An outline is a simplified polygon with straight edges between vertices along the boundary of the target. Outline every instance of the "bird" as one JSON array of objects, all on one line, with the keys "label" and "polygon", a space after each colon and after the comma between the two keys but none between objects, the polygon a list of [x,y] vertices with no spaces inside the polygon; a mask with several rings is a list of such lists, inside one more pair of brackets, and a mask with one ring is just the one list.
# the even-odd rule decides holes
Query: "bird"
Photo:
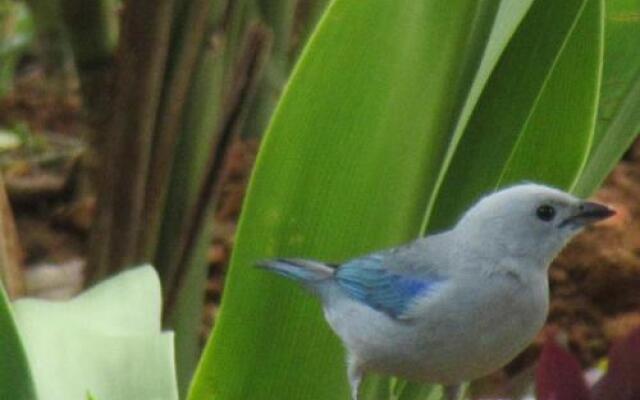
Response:
[{"label": "bird", "polygon": [[399,377],[412,381],[442,384],[449,399],[457,398],[460,384],[486,375],[502,367],[518,355],[534,338],[544,325],[549,309],[548,267],[565,244],[585,227],[614,215],[615,211],[606,205],[581,199],[558,189],[537,183],[520,183],[483,196],[463,214],[452,228],[423,237],[401,246],[378,251],[351,259],[338,265],[304,258],[280,258],[258,262],[258,266],[298,282],[321,300],[326,321],[345,346],[351,398],[356,400],[364,374],[370,372]]}]

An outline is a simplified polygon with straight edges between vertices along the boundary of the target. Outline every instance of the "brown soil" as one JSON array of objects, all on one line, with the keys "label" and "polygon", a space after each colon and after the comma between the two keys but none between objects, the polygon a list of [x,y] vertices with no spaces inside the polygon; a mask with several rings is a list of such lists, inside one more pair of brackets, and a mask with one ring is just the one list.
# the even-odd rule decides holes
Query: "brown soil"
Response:
[{"label": "brown soil", "polygon": [[[42,262],[60,263],[82,255],[84,237],[88,226],[79,227],[74,223],[79,217],[76,211],[70,214],[69,210],[75,210],[76,206],[71,204],[72,195],[67,171],[62,172],[57,168],[52,172],[50,168],[42,169],[25,160],[2,164],[2,169],[14,212],[21,242],[25,255],[25,264],[30,265]],[[40,67],[34,65],[25,68],[16,79],[13,92],[0,100],[0,127],[12,127],[19,123],[26,124],[30,133],[35,136],[46,135],[50,133],[72,137],[80,136],[84,126],[81,114],[81,100],[77,89],[66,87],[53,88]],[[33,192],[33,196],[22,196],[23,189],[27,192]],[[14,190],[13,182],[20,186],[20,193]]]},{"label": "brown soil", "polygon": [[639,227],[640,217],[640,141],[638,141],[610,175],[594,198],[613,206],[618,212],[615,217],[588,230],[571,243],[554,263],[550,271],[552,298],[549,322],[567,332],[570,346],[585,364],[591,364],[604,355],[611,341],[616,340],[627,334],[631,328],[640,326],[640,231]]},{"label": "brown soil", "polygon": [[207,290],[203,335],[207,336],[213,324],[220,300],[223,287],[224,276],[228,265],[234,242],[236,227],[250,174],[254,163],[259,144],[255,138],[235,141],[230,148],[228,157],[227,172],[222,175],[228,177],[222,188],[221,196],[214,220],[214,239],[209,252],[210,272],[210,278]]},{"label": "brown soil", "polygon": [[34,64],[20,71],[20,75],[16,78],[14,90],[4,98],[0,99],[0,126],[11,126],[18,122],[24,122],[35,132],[55,132],[59,134],[66,134],[77,135],[84,124],[81,115],[81,100],[78,90],[73,85],[67,84],[56,85],[56,87],[46,79],[43,69]]}]

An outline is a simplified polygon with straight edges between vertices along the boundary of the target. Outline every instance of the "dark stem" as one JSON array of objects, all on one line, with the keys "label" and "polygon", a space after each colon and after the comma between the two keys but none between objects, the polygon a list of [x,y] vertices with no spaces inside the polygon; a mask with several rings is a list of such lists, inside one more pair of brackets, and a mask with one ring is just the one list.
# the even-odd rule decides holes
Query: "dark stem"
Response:
[{"label": "dark stem", "polygon": [[211,0],[194,0],[189,3],[185,18],[181,21],[183,28],[179,39],[174,42],[175,57],[172,57],[174,64],[171,68],[169,82],[164,88],[158,122],[153,144],[153,150],[146,189],[146,196],[143,219],[144,223],[138,249],[138,258],[147,260],[152,258],[155,253],[166,199],[168,185],[170,180],[176,146],[181,130],[181,123],[187,96],[193,77],[199,52],[202,46],[208,22]]},{"label": "dark stem", "polygon": [[140,260],[136,258],[136,254],[139,232],[143,223],[142,212],[150,152],[168,51],[174,0],[158,2],[130,1],[125,6],[120,46],[116,56],[116,76],[115,97],[107,124],[108,138],[102,160],[102,173],[100,177],[97,215],[91,237],[89,263],[92,279],[99,278]]},{"label": "dark stem", "polygon": [[257,81],[262,73],[271,44],[272,36],[269,30],[262,24],[256,23],[249,26],[245,42],[244,49],[235,69],[236,73],[234,83],[224,104],[226,105],[218,139],[213,145],[211,156],[207,164],[206,174],[195,206],[191,209],[183,227],[184,234],[177,236],[181,239],[176,243],[179,262],[175,267],[175,278],[165,300],[165,313],[172,309],[187,271],[187,265],[196,243],[208,221],[206,216],[211,214],[211,210],[220,191],[221,184],[224,180],[223,171],[229,146],[238,135],[247,112],[247,106],[255,95]]}]

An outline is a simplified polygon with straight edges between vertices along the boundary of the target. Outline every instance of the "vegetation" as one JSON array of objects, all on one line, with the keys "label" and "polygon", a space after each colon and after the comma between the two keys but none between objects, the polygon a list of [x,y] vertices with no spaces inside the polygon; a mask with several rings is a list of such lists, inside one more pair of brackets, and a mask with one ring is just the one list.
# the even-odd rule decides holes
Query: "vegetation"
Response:
[{"label": "vegetation", "polygon": [[[161,286],[149,266],[116,276],[66,304],[2,298],[0,306],[0,356],[15,361],[10,371],[0,367],[0,397],[20,399],[90,396],[94,398],[281,399],[346,399],[348,394],[341,346],[325,325],[317,302],[294,286],[251,267],[260,258],[296,256],[338,261],[375,249],[395,245],[450,225],[480,194],[524,179],[543,182],[586,196],[593,193],[640,130],[640,47],[640,4],[635,0],[500,0],[444,2],[435,0],[365,1],[335,0],[325,7],[325,1],[259,0],[232,1],[176,0],[156,4],[124,1],[121,19],[112,0],[96,2],[48,2],[46,7],[60,7],[56,22],[40,22],[42,2],[29,2],[40,37],[52,25],[74,57],[93,128],[91,143],[101,163],[86,162],[97,182],[99,204],[92,235],[88,267],[95,283],[135,264],[153,263]],[[211,238],[210,218],[218,191],[227,145],[242,132],[259,136],[270,118],[243,210],[219,317],[201,357],[198,338],[206,271],[205,253]],[[440,388],[380,377],[368,377],[364,399],[438,399]],[[106,373],[117,383],[104,388],[99,382]],[[176,336],[160,333],[160,317]],[[95,95],[112,90],[111,102]],[[56,371],[64,371],[65,380],[52,378]],[[83,25],[83,14],[96,23]]]}]

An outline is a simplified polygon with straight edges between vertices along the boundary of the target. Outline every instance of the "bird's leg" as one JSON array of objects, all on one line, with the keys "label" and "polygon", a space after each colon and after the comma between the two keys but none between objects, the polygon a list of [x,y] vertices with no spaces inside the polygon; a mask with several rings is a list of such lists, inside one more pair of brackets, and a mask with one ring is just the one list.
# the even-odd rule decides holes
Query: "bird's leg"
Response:
[{"label": "bird's leg", "polygon": [[454,385],[446,385],[443,387],[444,397],[447,400],[460,400],[460,398],[462,394],[462,386],[461,384],[458,384]]},{"label": "bird's leg", "polygon": [[349,356],[348,361],[348,377],[351,389],[351,394],[352,400],[358,400],[358,394],[363,375],[362,369],[358,363],[353,356]]}]

